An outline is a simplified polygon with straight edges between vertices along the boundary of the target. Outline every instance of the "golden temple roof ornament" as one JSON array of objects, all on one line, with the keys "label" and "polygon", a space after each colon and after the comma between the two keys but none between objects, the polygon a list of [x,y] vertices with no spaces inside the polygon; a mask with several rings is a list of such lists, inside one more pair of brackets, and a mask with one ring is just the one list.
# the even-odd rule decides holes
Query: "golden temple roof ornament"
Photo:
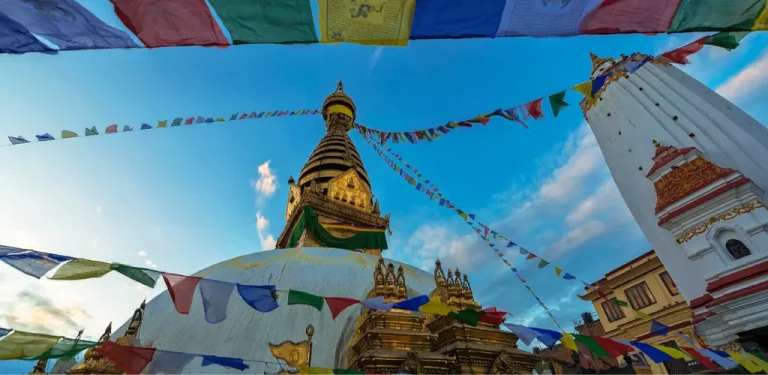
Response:
[{"label": "golden temple roof ornament", "polygon": [[[312,344],[312,340],[314,333],[314,326],[310,323],[306,328],[305,332],[308,338],[307,340],[296,342],[287,340],[279,344],[275,344],[269,343],[269,348],[272,355],[277,359],[282,360],[290,367],[294,368],[311,366]],[[289,374],[292,372],[283,371],[278,374]]]},{"label": "golden temple roof ornament", "polygon": [[617,61],[615,59],[610,57],[608,58],[603,58],[598,56],[590,51],[589,53],[591,61],[592,61],[592,66],[591,75],[594,76],[597,71],[607,62],[613,62]]}]

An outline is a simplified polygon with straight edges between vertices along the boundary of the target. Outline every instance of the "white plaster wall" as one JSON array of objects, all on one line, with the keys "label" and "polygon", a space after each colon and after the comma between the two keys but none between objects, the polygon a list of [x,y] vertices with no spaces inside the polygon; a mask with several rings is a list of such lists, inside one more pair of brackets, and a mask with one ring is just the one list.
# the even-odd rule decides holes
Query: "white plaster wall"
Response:
[{"label": "white plaster wall", "polygon": [[[762,162],[768,159],[768,130],[734,105],[677,68],[648,63],[627,78],[611,83],[595,106],[586,115],[619,190],[638,224],[677,284],[687,302],[704,294],[709,264],[692,262],[688,258],[685,249],[677,243],[671,232],[658,226],[655,212],[656,198],[652,183],[645,177],[653,163],[652,158],[655,152],[653,138],[663,145],[672,145],[679,148],[693,146],[700,150],[704,156],[719,166],[736,169],[755,182],[764,192],[768,190],[768,163]],[[766,201],[763,193],[762,201]]]}]

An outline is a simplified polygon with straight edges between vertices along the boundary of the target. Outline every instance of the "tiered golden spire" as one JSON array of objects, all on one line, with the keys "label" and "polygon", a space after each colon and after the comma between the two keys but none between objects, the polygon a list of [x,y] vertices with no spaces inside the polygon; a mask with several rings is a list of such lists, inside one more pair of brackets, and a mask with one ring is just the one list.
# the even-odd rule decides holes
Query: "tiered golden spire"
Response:
[{"label": "tiered golden spire", "polygon": [[385,266],[384,259],[380,257],[377,265],[374,269],[374,297],[382,296],[388,303],[401,301],[407,299],[407,288],[402,264],[398,266],[397,273],[392,262]]},{"label": "tiered golden spire", "polygon": [[443,271],[441,263],[438,258],[435,263],[434,278],[435,278],[436,288],[432,295],[437,294],[444,303],[459,309],[463,309],[469,307],[479,309],[480,305],[478,305],[474,298],[470,283],[466,274],[462,275],[458,267],[454,271],[448,270],[447,277]]}]

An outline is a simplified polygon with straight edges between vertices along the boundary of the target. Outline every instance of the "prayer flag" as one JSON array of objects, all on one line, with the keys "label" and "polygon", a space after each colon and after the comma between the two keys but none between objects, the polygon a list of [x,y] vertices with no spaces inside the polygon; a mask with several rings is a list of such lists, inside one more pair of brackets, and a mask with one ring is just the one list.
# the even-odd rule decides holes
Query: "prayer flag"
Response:
[{"label": "prayer flag", "polygon": [[594,11],[585,17],[580,26],[583,34],[607,34],[630,33],[653,33],[664,32],[668,30],[679,4],[681,0],[606,0]]},{"label": "prayer flag", "polygon": [[570,280],[575,280],[575,277],[569,274],[570,273],[565,273],[565,276],[564,274],[563,279]]},{"label": "prayer flag", "polygon": [[43,37],[63,50],[101,49],[106,48],[134,48],[139,46],[126,33],[110,26],[105,23],[75,0],[58,0],[54,2],[17,0],[5,0],[2,4],[2,12],[7,16],[22,24],[30,32]]},{"label": "prayer flag", "polygon": [[322,310],[324,303],[323,297],[318,296],[308,293],[291,289],[289,292],[288,301],[288,305],[293,305],[298,304],[312,306],[319,311],[323,311]]},{"label": "prayer flag", "polygon": [[612,302],[613,304],[624,307],[628,307],[628,303],[627,302],[616,299],[613,299]]},{"label": "prayer flag", "polygon": [[[25,143],[29,143],[30,142],[23,137],[21,136],[16,137],[8,136],[8,138],[12,145],[16,145]],[[1,17],[3,15],[1,14],[0,14]],[[0,22],[2,21],[0,18]]]},{"label": "prayer flag", "polygon": [[579,342],[583,344],[587,349],[595,355],[605,357],[611,357],[610,353],[604,348],[596,341],[595,341],[594,337],[575,334],[573,334],[574,338]]},{"label": "prayer flag", "polygon": [[764,9],[762,11],[756,20],[752,27],[752,31],[768,30],[768,2],[767,2]]},{"label": "prayer flag", "polygon": [[611,74],[604,74],[597,77],[592,81],[592,85],[591,96],[594,97],[600,90],[604,85],[607,78]]},{"label": "prayer flag", "polygon": [[650,320],[651,318],[651,316],[638,310],[633,310],[634,313],[640,318],[644,320]]},{"label": "prayer flag", "polygon": [[356,370],[346,369],[333,369],[333,374],[340,375],[349,374],[351,375],[358,374],[362,375],[366,373],[364,373]]},{"label": "prayer flag", "polygon": [[16,359],[26,357],[38,357],[46,352],[62,338],[59,336],[54,336],[18,331],[14,331],[0,340],[0,360]]},{"label": "prayer flag", "polygon": [[322,43],[329,43],[348,42],[369,45],[385,45],[406,46],[409,41],[416,0],[386,0],[373,3],[363,2],[348,3],[343,1],[333,0],[319,0],[319,19]]},{"label": "prayer flag", "polygon": [[218,24],[209,10],[205,0],[110,0],[115,8],[115,12],[122,22],[149,48],[189,45],[209,46],[213,45],[224,46],[229,44]]},{"label": "prayer flag", "polygon": [[550,330],[537,328],[530,328],[539,334],[537,339],[549,348],[552,348],[562,336],[562,334],[558,332]]},{"label": "prayer flag", "polygon": [[23,252],[14,254],[6,251],[0,251],[0,260],[21,272],[28,275],[39,279],[61,263],[73,259],[71,257],[54,254],[45,253],[33,251],[27,251],[20,249],[16,249]]},{"label": "prayer flag", "polygon": [[78,280],[101,277],[112,270],[110,263],[96,261],[85,259],[74,259],[62,265],[49,279],[60,280]]},{"label": "prayer flag", "polygon": [[690,63],[687,57],[696,53],[703,49],[704,44],[703,42],[704,38],[703,38],[671,51],[662,54],[661,56],[666,58],[673,62],[684,65]]},{"label": "prayer flag", "polygon": [[479,321],[497,326],[503,323],[507,314],[507,313],[503,311],[497,311],[496,307],[491,307],[482,310],[485,314],[481,316]]},{"label": "prayer flag", "polygon": [[[272,311],[279,307],[277,300],[276,287],[275,285],[247,285],[237,284],[237,289],[240,296],[246,303],[258,311],[265,313]],[[290,296],[293,291],[289,292],[289,305],[290,303]],[[322,305],[319,309],[317,310],[322,310]]]},{"label": "prayer flag", "polygon": [[579,351],[578,346],[577,346],[574,338],[569,334],[568,333],[564,333],[562,337],[560,338],[560,342],[567,348],[570,350],[577,352]]},{"label": "prayer flag", "polygon": [[39,356],[29,358],[35,360],[50,358],[67,359],[74,358],[84,350],[100,345],[100,343],[91,341],[67,338],[63,338],[55,344],[47,351]]},{"label": "prayer flag", "polygon": [[384,299],[383,295],[378,297],[371,298],[369,299],[363,300],[359,303],[364,306],[370,309],[377,310],[382,310],[387,311],[391,310],[394,304],[390,303],[384,303]]},{"label": "prayer flag", "polygon": [[126,132],[133,131],[133,128],[127,125],[125,125],[123,129],[123,132]]},{"label": "prayer flag", "polygon": [[665,336],[669,333],[669,327],[655,320],[652,320],[651,324],[650,333],[658,335]]},{"label": "prayer flag", "polygon": [[646,58],[641,61],[630,61],[625,64],[625,69],[628,73],[632,74],[636,72],[636,71],[650,60],[649,58]]},{"label": "prayer flag", "polygon": [[48,133],[46,133],[42,135],[36,135],[37,140],[40,141],[48,141],[56,139]]},{"label": "prayer flag", "polygon": [[517,245],[513,242],[509,242],[507,246],[507,248],[510,248],[515,246]]},{"label": "prayer flag", "polygon": [[195,289],[200,281],[201,277],[177,275],[178,274],[163,273],[162,275],[166,285],[169,294],[177,311],[182,314],[189,314],[194,294]]},{"label": "prayer flag", "polygon": [[545,267],[550,263],[542,259],[540,259],[540,261],[538,265],[538,268],[541,269]]},{"label": "prayer flag", "polygon": [[653,344],[649,344],[653,347],[658,350],[663,352],[671,357],[675,359],[686,359],[686,354],[680,350],[676,348],[664,345]]},{"label": "prayer flag", "polygon": [[554,118],[557,117],[562,109],[570,105],[563,100],[566,94],[566,91],[562,91],[562,92],[549,96],[549,99]]},{"label": "prayer flag", "polygon": [[471,308],[467,308],[457,312],[449,312],[448,316],[463,323],[468,324],[474,327],[476,326],[483,315],[485,315],[485,312],[475,310]]},{"label": "prayer flag", "polygon": [[747,352],[743,352],[743,356],[744,356],[749,360],[758,365],[762,370],[764,372],[768,375],[768,362],[760,358],[756,355],[752,353]]},{"label": "prayer flag", "polygon": [[505,115],[507,116],[504,116],[510,120],[517,122],[526,129],[528,129],[528,127],[525,122],[521,119],[517,113],[517,109],[518,108],[515,107],[504,110]]},{"label": "prayer flag", "polygon": [[85,130],[85,135],[88,136],[98,135],[99,134],[95,126],[94,126],[90,128],[91,129],[87,128]]},{"label": "prayer flag", "polygon": [[56,50],[50,48],[39,40],[25,27],[21,23],[0,12],[0,53],[10,53],[17,54],[31,52],[56,53]]},{"label": "prayer flag", "polygon": [[466,213],[459,209],[456,210],[456,211],[459,215],[460,216],[466,221],[470,220],[469,219],[467,214]]},{"label": "prayer flag", "polygon": [[563,0],[534,1],[524,0],[511,0],[506,2],[497,36],[535,36],[539,37],[554,36],[570,36],[579,34],[579,25],[586,15],[593,11],[601,2],[601,0],[581,0],[577,1]]},{"label": "prayer flag", "polygon": [[189,117],[191,118],[187,118],[184,123],[186,125],[190,125],[194,124],[195,118],[193,117]]},{"label": "prayer flag", "polygon": [[522,247],[521,247],[519,251],[520,254],[523,255],[529,254],[529,251],[526,249]]},{"label": "prayer flag", "polygon": [[738,47],[740,42],[749,32],[721,32],[706,38],[702,42],[706,45],[711,45],[720,47],[725,49],[730,50],[734,49]]},{"label": "prayer flag", "polygon": [[234,358],[220,357],[208,355],[203,355],[201,367],[205,367],[211,365],[217,365],[219,366],[237,369],[241,371],[248,369],[249,365],[245,364],[243,359]]},{"label": "prayer flag", "polygon": [[203,305],[206,322],[213,324],[219,323],[227,318],[227,310],[230,297],[235,286],[234,283],[225,282],[207,279],[201,279],[199,285],[199,290]]},{"label": "prayer flag", "polygon": [[708,370],[717,370],[719,366],[705,356],[700,353],[695,349],[691,347],[683,347],[682,350],[683,350],[701,364]]},{"label": "prayer flag", "polygon": [[532,118],[534,119],[538,119],[544,116],[542,108],[542,104],[543,98],[541,98],[525,104],[524,107],[526,110],[524,113],[526,119]]},{"label": "prayer flag", "polygon": [[733,351],[726,351],[727,354],[735,361],[746,369],[751,373],[756,373],[761,371],[760,367],[754,363],[750,360],[741,355],[741,353]]},{"label": "prayer flag", "polygon": [[[150,125],[146,124],[142,124],[141,126],[141,130],[148,130],[153,128]],[[167,121],[166,124],[167,126]]]},{"label": "prayer flag", "polygon": [[180,126],[182,122],[185,119],[181,118],[176,118],[172,121],[171,126]]},{"label": "prayer flag", "polygon": [[73,138],[78,136],[76,133],[68,130],[62,130],[61,137],[62,139],[69,138]]},{"label": "prayer flag", "polygon": [[327,304],[332,315],[332,319],[335,320],[338,315],[348,307],[361,302],[355,299],[340,297],[325,297],[325,303]]},{"label": "prayer flag", "polygon": [[117,125],[115,124],[108,126],[105,131],[106,134],[115,133],[117,132]]},{"label": "prayer flag", "polygon": [[594,103],[594,99],[591,94],[592,92],[592,81],[588,81],[583,83],[576,86],[572,87],[572,89],[582,94],[588,99],[590,103]]},{"label": "prayer flag", "polygon": [[558,267],[554,267],[555,272],[558,277],[561,275],[562,271],[563,270]]},{"label": "prayer flag", "polygon": [[1,338],[9,334],[11,331],[10,329],[0,328],[0,338]]},{"label": "prayer flag", "polygon": [[138,282],[150,288],[154,288],[160,276],[160,272],[151,270],[133,267],[117,263],[113,263],[111,266],[113,270],[114,270],[133,280]]},{"label": "prayer flag", "polygon": [[404,300],[394,304],[394,308],[411,311],[418,311],[421,306],[429,302],[429,297],[425,295],[421,295],[416,297]]},{"label": "prayer flag", "polygon": [[155,353],[155,348],[138,347],[123,345],[110,341],[106,341],[100,346],[96,348],[96,352],[100,354],[109,360],[113,364],[124,371],[129,374],[139,374],[149,362],[151,362]]},{"label": "prayer flag", "polygon": [[204,117],[200,116],[198,116],[195,122],[196,124],[205,123],[205,121],[206,121]]},{"label": "prayer flag", "polygon": [[530,328],[515,324],[509,323],[502,324],[507,328],[526,344],[530,346],[533,341],[541,334],[535,331]]},{"label": "prayer flag", "polygon": [[684,32],[717,30],[740,31],[750,31],[766,5],[765,0],[682,0],[668,32]]},{"label": "prayer flag", "polygon": [[299,373],[302,374],[328,375],[333,373],[333,370],[331,369],[319,367],[303,366],[299,366]]},{"label": "prayer flag", "polygon": [[489,0],[480,2],[472,0],[417,0],[416,5],[410,39],[414,40],[419,39],[489,37],[495,37],[504,9],[506,0]]},{"label": "prayer flag", "polygon": [[184,369],[196,356],[195,354],[181,353],[157,350],[154,355],[153,359],[146,372],[148,374],[179,374],[184,373]]},{"label": "prayer flag", "polygon": [[[168,126],[168,120],[158,120],[156,127],[159,128],[164,128]],[[149,126],[148,124],[147,126]]]},{"label": "prayer flag", "polygon": [[602,337],[594,336],[593,339],[614,358],[633,352],[635,349],[630,346],[616,341],[612,339]]},{"label": "prayer flag", "polygon": [[442,303],[439,296],[434,296],[425,304],[419,307],[419,311],[426,314],[433,314],[443,316],[448,316],[449,313],[453,312],[453,309],[449,306]]},{"label": "prayer flag", "polygon": [[536,255],[532,253],[529,253],[527,257],[526,256],[526,260],[530,260],[536,258]]}]

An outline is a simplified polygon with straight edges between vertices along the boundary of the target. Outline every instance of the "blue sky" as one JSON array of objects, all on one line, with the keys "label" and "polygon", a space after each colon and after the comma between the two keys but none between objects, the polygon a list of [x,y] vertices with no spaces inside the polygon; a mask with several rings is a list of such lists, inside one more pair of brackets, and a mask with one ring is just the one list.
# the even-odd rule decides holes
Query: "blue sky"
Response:
[{"label": "blue sky", "polygon": [[[84,127],[149,123],[186,116],[227,117],[235,112],[318,108],[340,78],[358,107],[358,122],[370,127],[392,131],[421,129],[516,105],[557,92],[588,79],[591,67],[588,50],[605,57],[636,52],[659,53],[696,39],[695,34],[668,36],[598,36],[548,39],[518,38],[479,40],[416,41],[405,48],[382,48],[352,45],[240,46],[225,49],[188,47],[147,50],[68,51],[57,55],[0,55],[0,135],[25,135],[28,139],[48,131],[57,137],[63,128],[83,133]],[[108,261],[148,266],[175,273],[192,273],[211,264],[243,254],[265,250],[283,228],[288,175],[296,176],[325,130],[320,116],[298,116],[211,124],[58,141],[0,148],[0,165],[5,181],[0,187],[0,243]],[[486,128],[461,129],[435,142],[392,147],[428,177],[456,204],[519,243],[586,281],[598,280],[605,272],[650,249],[616,190],[600,152],[578,109],[579,94],[569,92],[565,100],[572,104],[555,120],[549,114],[525,130],[515,123],[495,119]],[[393,173],[357,134],[353,135],[384,213],[392,213],[389,257],[431,270],[437,256],[446,268],[459,266],[470,277],[478,303],[511,312],[514,322],[545,328],[554,326],[520,283],[454,213],[436,206]],[[151,290],[110,274],[99,280],[68,282],[37,281],[0,264],[0,283],[11,288],[0,296],[0,326],[73,336],[83,326],[87,337],[97,338],[109,321],[124,322],[143,298],[159,293],[165,286]],[[752,34],[731,54],[706,47],[685,70],[734,101],[764,124],[768,119],[768,108],[758,104],[766,92],[766,34]],[[510,258],[565,328],[572,328],[571,320],[592,306],[577,299],[578,283],[555,278],[551,267],[541,272],[518,255]],[[87,6],[112,25],[123,28],[107,6],[93,2]],[[29,371],[31,363],[0,363],[0,372]]]}]

